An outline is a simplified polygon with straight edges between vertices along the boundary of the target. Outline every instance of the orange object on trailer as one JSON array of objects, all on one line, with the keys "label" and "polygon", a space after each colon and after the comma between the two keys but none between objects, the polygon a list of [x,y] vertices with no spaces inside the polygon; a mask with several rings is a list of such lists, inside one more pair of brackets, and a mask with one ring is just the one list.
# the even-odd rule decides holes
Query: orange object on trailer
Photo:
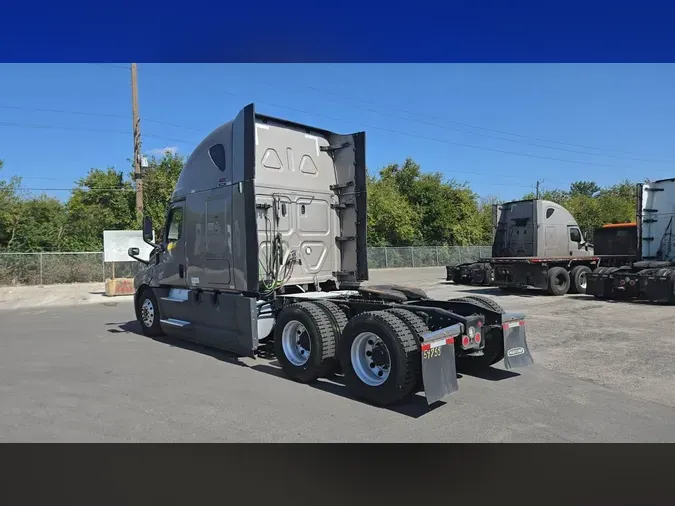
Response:
[{"label": "orange object on trailer", "polygon": [[632,227],[636,227],[638,223],[634,222],[625,222],[627,223],[609,224],[603,225],[602,228],[613,228]]}]

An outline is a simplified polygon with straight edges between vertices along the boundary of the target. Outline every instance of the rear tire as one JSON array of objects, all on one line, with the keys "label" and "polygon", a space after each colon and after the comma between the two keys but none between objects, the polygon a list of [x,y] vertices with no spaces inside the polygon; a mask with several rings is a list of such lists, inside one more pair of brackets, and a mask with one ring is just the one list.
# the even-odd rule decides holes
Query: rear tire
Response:
[{"label": "rear tire", "polygon": [[303,302],[290,305],[281,311],[275,323],[274,334],[274,347],[275,355],[281,366],[283,371],[288,378],[302,383],[310,383],[328,374],[334,365],[338,333],[331,319],[323,308],[312,302]]},{"label": "rear tire", "polygon": [[326,372],[327,374],[340,372],[340,365],[338,361],[340,340],[342,333],[348,321],[345,311],[336,304],[330,301],[321,300],[311,301],[323,310],[330,319],[334,327],[336,334],[336,340],[335,357],[329,361],[332,363]]},{"label": "rear tire", "polygon": [[570,276],[567,270],[561,267],[552,267],[548,273],[548,291],[551,295],[558,296],[564,295],[569,292],[570,284]]},{"label": "rear tire", "polygon": [[491,311],[501,314],[505,314],[505,310],[495,301],[487,297],[479,295],[467,295],[459,299],[453,299],[456,300],[468,300]]},{"label": "rear tire", "polygon": [[571,285],[569,291],[571,293],[581,294],[585,294],[587,289],[587,282],[586,278],[587,274],[592,273],[591,269],[587,266],[582,265],[578,265],[573,268],[570,273]]},{"label": "rear tire", "polygon": [[421,371],[420,346],[408,324],[398,316],[387,311],[374,311],[360,314],[350,320],[344,330],[340,347],[340,360],[346,386],[355,396],[375,405],[384,406],[395,403],[410,395],[420,381]]}]

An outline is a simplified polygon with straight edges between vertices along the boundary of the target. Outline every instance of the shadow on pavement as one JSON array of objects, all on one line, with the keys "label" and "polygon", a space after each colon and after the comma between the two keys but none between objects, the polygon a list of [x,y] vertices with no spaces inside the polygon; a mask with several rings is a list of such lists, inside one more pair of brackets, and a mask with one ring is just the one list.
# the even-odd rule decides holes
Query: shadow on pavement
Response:
[{"label": "shadow on pavement", "polygon": [[[107,331],[114,334],[123,333],[133,333],[160,343],[209,356],[226,363],[244,367],[288,381],[292,381],[284,376],[281,368],[276,360],[270,346],[265,347],[258,356],[263,360],[269,360],[269,362],[249,366],[241,361],[240,357],[230,353],[189,341],[167,336],[155,337],[148,337],[143,335],[139,321],[130,321],[123,323],[106,323]],[[443,400],[428,406],[425,396],[417,394],[400,403],[382,408],[412,418],[418,418],[446,404]],[[307,386],[371,406],[350,394],[344,384],[340,375],[336,374]],[[463,377],[458,374],[458,378]]]},{"label": "shadow on pavement", "polygon": [[502,290],[497,287],[473,287],[470,285],[456,285],[452,282],[445,282],[444,285],[452,285],[462,287],[457,289],[457,292],[460,292],[470,294],[480,294],[494,296],[514,296],[530,298],[531,297],[536,297],[549,296],[549,294],[542,290],[508,290],[510,291]]},{"label": "shadow on pavement", "polygon": [[[154,337],[143,336],[139,321],[130,321],[122,323],[106,323],[108,332],[115,334],[120,333],[133,333],[160,343],[209,356],[226,363],[244,367],[288,381],[293,381],[286,378],[278,362],[274,358],[272,347],[268,345],[261,349],[258,357],[266,362],[249,366],[241,361],[240,357],[228,352],[189,341],[168,336]],[[382,408],[412,418],[419,418],[446,404],[441,400],[429,406],[423,394],[418,393],[400,403]],[[520,376],[520,374],[506,370],[492,367],[485,369],[477,369],[457,362],[458,380],[464,375],[490,381],[500,381]],[[347,389],[340,374],[334,374],[329,377],[306,386],[371,406],[353,396]]]},{"label": "shadow on pavement", "polygon": [[109,328],[107,332],[114,333],[132,333],[157,342],[174,347],[206,355],[229,364],[246,367],[246,364],[242,363],[239,357],[233,354],[218,349],[205,346],[190,341],[168,336],[150,337],[143,335],[139,321],[130,321],[122,324],[114,323],[107,323],[106,326],[114,326],[118,328]]},{"label": "shadow on pavement", "polygon": [[621,304],[619,303],[628,304],[652,306],[669,306],[671,305],[664,301],[653,301],[624,298],[609,299],[597,298],[590,295],[575,294],[573,295],[567,295],[567,297],[571,299],[578,300],[594,301],[599,303],[612,304]]},{"label": "shadow on pavement", "polygon": [[521,376],[520,374],[509,370],[501,369],[490,367],[482,369],[478,369],[469,367],[463,367],[458,363],[457,368],[460,373],[464,375],[495,382]]}]

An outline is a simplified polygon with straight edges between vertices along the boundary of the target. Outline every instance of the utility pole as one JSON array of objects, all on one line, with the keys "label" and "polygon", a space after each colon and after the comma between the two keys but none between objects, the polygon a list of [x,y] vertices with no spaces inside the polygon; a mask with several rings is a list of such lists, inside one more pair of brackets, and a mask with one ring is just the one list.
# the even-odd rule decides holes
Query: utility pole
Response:
[{"label": "utility pole", "polygon": [[536,180],[536,199],[539,199],[540,197],[540,183],[543,183],[543,181]]},{"label": "utility pole", "polygon": [[137,215],[140,219],[143,213],[143,191],[141,167],[141,151],[140,128],[140,120],[138,110],[137,75],[136,63],[131,63],[131,79],[132,101],[133,134],[134,152],[134,177],[136,185],[136,207]]}]

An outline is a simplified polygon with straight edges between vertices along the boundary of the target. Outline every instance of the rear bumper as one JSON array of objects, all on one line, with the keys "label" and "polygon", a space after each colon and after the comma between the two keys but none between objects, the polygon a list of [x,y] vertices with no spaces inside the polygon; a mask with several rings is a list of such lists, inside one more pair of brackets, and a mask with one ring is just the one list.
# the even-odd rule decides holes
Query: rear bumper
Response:
[{"label": "rear bumper", "polygon": [[587,277],[587,294],[608,298],[626,299],[631,298],[643,300],[669,302],[674,299],[675,283],[669,276],[662,276],[651,274],[618,271],[610,274],[604,274],[590,273]]},{"label": "rear bumper", "polygon": [[655,301],[671,302],[675,297],[673,295],[675,290],[674,283],[670,276],[644,275],[639,276],[635,275],[638,279],[639,292],[637,296],[639,299]]},{"label": "rear bumper", "polygon": [[[457,348],[465,327],[461,324],[456,324],[439,330],[426,333],[423,337],[421,346],[422,376],[425,394],[428,404],[434,403],[455,392],[459,389],[457,378],[456,360]],[[504,364],[507,369],[532,365],[534,362],[527,344],[525,325],[525,315],[518,313],[503,313],[501,320],[501,324],[503,336]]]},{"label": "rear bumper", "polygon": [[612,289],[615,296],[625,298],[639,298],[641,290],[640,285],[640,275],[633,273],[620,272],[609,275],[612,281]]}]

